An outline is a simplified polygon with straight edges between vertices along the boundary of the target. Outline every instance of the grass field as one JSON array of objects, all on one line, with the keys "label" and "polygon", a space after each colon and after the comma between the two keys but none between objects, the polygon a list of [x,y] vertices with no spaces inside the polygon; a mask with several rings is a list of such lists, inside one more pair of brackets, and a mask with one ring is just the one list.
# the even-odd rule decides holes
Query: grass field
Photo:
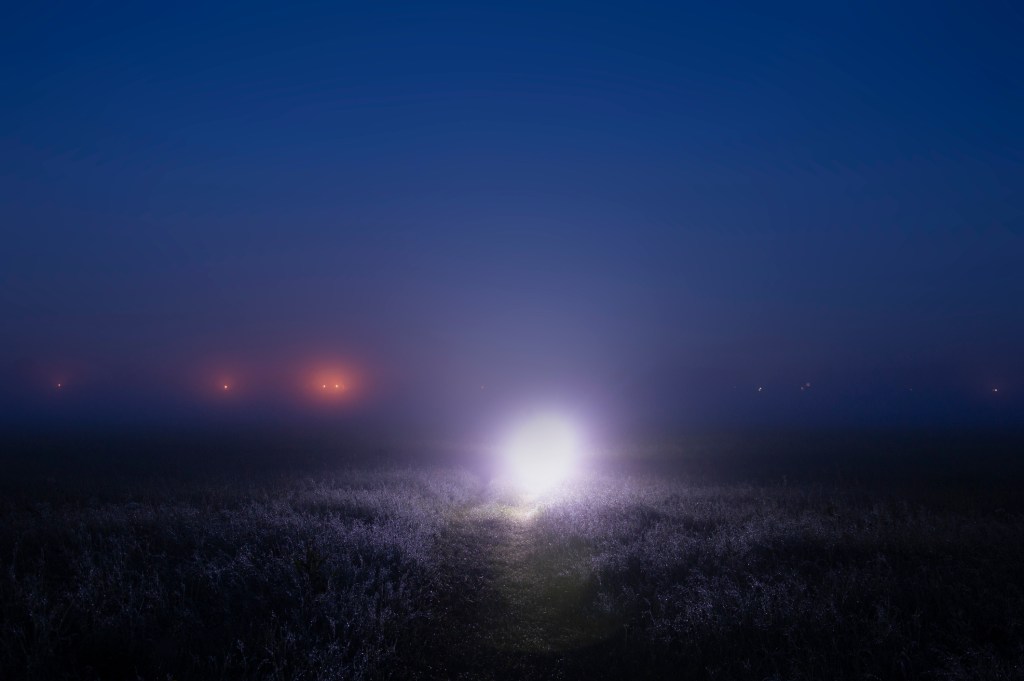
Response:
[{"label": "grass field", "polygon": [[27,476],[25,485],[7,481],[0,508],[0,677],[5,679],[672,678],[774,679],[1024,679],[1024,508],[1011,488],[933,479],[886,485],[845,480],[694,476],[662,466],[605,464],[541,501],[528,501],[467,464],[377,461],[239,475]]}]

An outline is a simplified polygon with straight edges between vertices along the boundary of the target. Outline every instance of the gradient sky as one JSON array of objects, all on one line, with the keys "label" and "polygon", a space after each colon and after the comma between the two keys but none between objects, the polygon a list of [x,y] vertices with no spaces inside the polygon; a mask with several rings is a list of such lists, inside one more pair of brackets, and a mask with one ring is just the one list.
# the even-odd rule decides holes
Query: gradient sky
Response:
[{"label": "gradient sky", "polygon": [[[625,423],[873,423],[1024,422],[1024,12],[1017,3],[636,3],[223,3],[75,3],[10,6],[1,29],[3,105],[0,109],[0,399],[6,419],[235,413],[347,413],[382,419],[456,422],[542,402]],[[309,384],[328,374],[352,381],[349,397],[320,405]]]}]

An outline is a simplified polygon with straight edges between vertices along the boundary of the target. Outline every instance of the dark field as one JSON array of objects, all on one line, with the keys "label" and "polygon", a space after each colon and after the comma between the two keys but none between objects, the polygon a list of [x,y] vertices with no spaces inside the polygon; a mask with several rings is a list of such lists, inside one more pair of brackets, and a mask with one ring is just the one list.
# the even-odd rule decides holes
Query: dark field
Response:
[{"label": "dark field", "polygon": [[678,438],[670,446],[634,448],[600,459],[579,481],[536,504],[492,483],[475,453],[439,447],[385,451],[323,437],[199,435],[7,437],[0,529],[0,679],[675,678],[770,679],[1024,679],[1024,504],[1020,490],[1021,436],[972,434],[819,434]]}]

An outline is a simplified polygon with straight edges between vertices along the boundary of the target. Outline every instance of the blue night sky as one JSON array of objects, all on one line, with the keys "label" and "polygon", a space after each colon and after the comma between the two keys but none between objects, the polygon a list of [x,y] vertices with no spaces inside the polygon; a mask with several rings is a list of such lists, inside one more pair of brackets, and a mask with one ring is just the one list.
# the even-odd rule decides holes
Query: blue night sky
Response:
[{"label": "blue night sky", "polygon": [[[8,420],[318,413],[407,423],[482,419],[533,401],[546,401],[622,424],[1024,423],[1024,11],[1017,3],[548,3],[98,4],[9,6],[1,29],[3,105],[0,109],[0,403]],[[320,381],[342,381],[348,394],[329,399],[314,394]]]}]

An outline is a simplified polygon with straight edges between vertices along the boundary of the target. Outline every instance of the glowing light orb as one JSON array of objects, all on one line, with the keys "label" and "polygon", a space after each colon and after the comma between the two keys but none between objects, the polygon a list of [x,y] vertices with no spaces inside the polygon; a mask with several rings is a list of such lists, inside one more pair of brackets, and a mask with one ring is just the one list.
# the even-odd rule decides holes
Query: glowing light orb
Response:
[{"label": "glowing light orb", "polygon": [[518,488],[532,496],[538,496],[551,490],[568,479],[576,471],[582,451],[579,435],[571,424],[555,416],[545,415],[528,420],[511,433],[501,450],[505,477]]}]

